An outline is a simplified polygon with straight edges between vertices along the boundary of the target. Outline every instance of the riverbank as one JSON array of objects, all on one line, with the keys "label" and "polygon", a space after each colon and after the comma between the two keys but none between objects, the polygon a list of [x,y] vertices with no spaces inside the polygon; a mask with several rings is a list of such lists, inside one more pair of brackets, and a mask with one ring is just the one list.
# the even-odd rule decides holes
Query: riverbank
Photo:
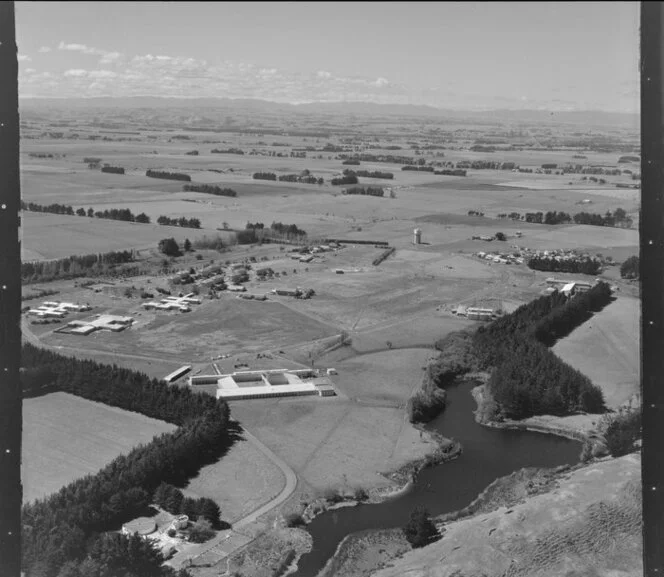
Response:
[{"label": "riverbank", "polygon": [[404,495],[411,489],[419,473],[426,468],[441,464],[456,458],[462,453],[462,445],[457,441],[446,438],[434,431],[429,431],[420,426],[416,426],[427,439],[435,444],[435,450],[424,457],[412,460],[395,470],[383,476],[392,483],[387,487],[370,487],[364,490],[364,498],[358,499],[357,493],[349,494],[336,494],[333,500],[322,497],[307,504],[302,514],[302,518],[305,524],[309,524],[318,516],[326,512],[337,509],[365,504],[377,504],[392,500]]},{"label": "riverbank", "polygon": [[[443,534],[449,523],[487,513],[501,508],[508,509],[527,499],[554,490],[558,479],[563,475],[583,465],[546,467],[526,467],[496,478],[479,492],[469,504],[463,508],[436,516],[434,520]],[[342,573],[346,577],[364,577],[383,568],[389,568],[396,559],[412,549],[399,528],[388,530],[366,531],[348,535],[339,543],[334,554],[317,577],[331,577]],[[498,429],[509,429],[550,433],[577,441],[586,442],[592,438],[594,425],[599,416],[580,416],[557,418],[557,421],[541,419],[526,423],[491,423],[481,418],[483,403],[489,401],[484,394],[484,384],[471,388],[472,398],[468,400],[473,406],[466,409],[474,422],[480,425]],[[458,380],[465,381],[486,382],[486,375],[474,373]],[[407,468],[404,479],[409,479]],[[416,479],[417,473],[409,478]]]},{"label": "riverbank", "polygon": [[[580,464],[552,475],[548,487],[543,492],[517,499],[511,504],[500,506],[445,524],[443,538],[430,546],[405,553],[380,570],[371,573],[372,577],[396,577],[407,575],[414,577],[446,577],[481,574],[491,577],[503,575],[614,575],[618,577],[635,577],[642,574],[642,543],[640,458],[637,452],[624,457],[599,459],[589,464]],[[360,574],[345,573],[346,577],[359,577]]]},{"label": "riverbank", "polygon": [[517,421],[506,419],[499,422],[486,417],[493,412],[489,408],[493,403],[488,393],[486,383],[474,387],[471,392],[478,408],[474,411],[476,422],[484,426],[495,428],[529,431],[556,435],[583,443],[581,460],[585,460],[590,457],[597,458],[609,454],[605,443],[598,429],[601,415],[593,414],[582,414],[559,417],[551,415],[540,415]]}]

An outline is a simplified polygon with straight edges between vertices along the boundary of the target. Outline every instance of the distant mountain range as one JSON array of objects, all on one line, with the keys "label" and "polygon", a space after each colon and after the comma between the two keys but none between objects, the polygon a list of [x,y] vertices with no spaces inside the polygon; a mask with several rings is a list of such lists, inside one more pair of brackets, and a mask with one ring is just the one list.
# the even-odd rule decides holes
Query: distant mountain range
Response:
[{"label": "distant mountain range", "polygon": [[639,129],[640,115],[636,113],[630,113],[599,111],[569,111],[510,109],[472,110],[444,109],[425,105],[393,104],[384,104],[364,102],[321,102],[301,104],[289,104],[256,99],[200,98],[177,98],[146,96],[130,97],[66,98],[26,98],[20,100],[20,106],[26,109],[56,108],[61,109],[173,109],[202,108],[231,110],[252,110],[268,112],[279,112],[311,114],[378,116],[405,116],[454,119],[499,120],[510,122],[546,122],[586,125],[619,126]]}]

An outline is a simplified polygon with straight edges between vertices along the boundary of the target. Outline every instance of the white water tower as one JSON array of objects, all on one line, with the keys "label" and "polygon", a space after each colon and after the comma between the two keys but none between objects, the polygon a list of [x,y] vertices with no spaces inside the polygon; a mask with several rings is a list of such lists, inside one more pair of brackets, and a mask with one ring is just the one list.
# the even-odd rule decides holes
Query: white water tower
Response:
[{"label": "white water tower", "polygon": [[422,233],[421,229],[417,228],[413,230],[413,244],[417,244],[415,245],[421,244],[421,237]]}]

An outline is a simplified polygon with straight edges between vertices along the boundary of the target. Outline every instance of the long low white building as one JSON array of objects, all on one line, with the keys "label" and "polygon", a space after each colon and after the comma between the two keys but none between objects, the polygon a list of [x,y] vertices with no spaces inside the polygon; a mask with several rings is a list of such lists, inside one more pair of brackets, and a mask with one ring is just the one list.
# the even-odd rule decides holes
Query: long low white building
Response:
[{"label": "long low white building", "polygon": [[229,400],[234,400],[314,395],[323,396],[332,396],[336,394],[328,377],[320,377],[316,371],[307,369],[299,370],[273,369],[254,371],[238,371],[230,374],[214,375],[202,375],[189,377],[189,384],[192,389],[213,394],[218,398]]}]

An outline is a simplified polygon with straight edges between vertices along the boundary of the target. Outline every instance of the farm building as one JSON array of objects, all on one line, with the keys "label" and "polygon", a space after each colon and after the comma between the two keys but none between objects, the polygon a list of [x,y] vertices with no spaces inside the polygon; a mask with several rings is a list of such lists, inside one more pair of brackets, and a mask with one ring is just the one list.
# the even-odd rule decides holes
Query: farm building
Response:
[{"label": "farm building", "polygon": [[187,528],[189,521],[189,517],[183,514],[175,517],[172,521],[169,529],[179,530]]},{"label": "farm building", "polygon": [[28,314],[33,316],[44,317],[63,318],[66,314],[64,311],[53,309],[46,307],[39,307],[35,309],[29,309]]},{"label": "farm building", "polygon": [[564,285],[560,290],[565,296],[570,297],[575,295],[581,293],[587,292],[592,286],[591,284],[586,282],[580,281],[574,281]]},{"label": "farm building", "polygon": [[468,319],[473,320],[490,321],[494,314],[494,310],[489,308],[468,307],[466,310],[466,315]]},{"label": "farm building", "polygon": [[274,294],[281,296],[291,296],[295,297],[302,292],[298,289],[273,289],[271,292]]},{"label": "farm building", "polygon": [[122,533],[125,535],[133,535],[137,534],[140,536],[145,537],[155,532],[157,528],[155,521],[152,518],[140,517],[122,525]]},{"label": "farm building", "polygon": [[90,320],[76,320],[68,322],[66,327],[57,332],[64,332],[69,334],[82,335],[87,335],[97,330],[109,330],[114,332],[118,332],[124,330],[132,324],[134,320],[133,317],[126,317],[111,315],[97,315],[97,318]]},{"label": "farm building", "polygon": [[69,312],[82,312],[91,310],[91,306],[87,304],[82,305],[66,302],[44,301],[40,307],[28,309],[28,314],[40,317],[64,318]]},{"label": "farm building", "polygon": [[175,381],[186,374],[192,369],[191,365],[186,365],[179,368],[163,378],[163,381],[167,383],[171,383]]},{"label": "farm building", "polygon": [[193,292],[181,297],[168,296],[162,299],[158,302],[153,301],[141,304],[147,310],[178,310],[182,312],[191,312],[190,304],[200,304],[201,300],[195,297]]},{"label": "farm building", "polygon": [[332,396],[336,394],[332,385],[327,377],[318,377],[316,373],[308,369],[298,370],[274,369],[257,371],[237,371],[231,374],[194,376],[189,378],[189,384],[193,389],[215,394],[216,398],[222,398],[226,400],[242,400],[249,399],[315,395],[322,396]]},{"label": "farm building", "polygon": [[456,310],[455,313],[456,315],[461,316],[466,316],[467,312],[467,307],[463,305],[459,305]]}]

